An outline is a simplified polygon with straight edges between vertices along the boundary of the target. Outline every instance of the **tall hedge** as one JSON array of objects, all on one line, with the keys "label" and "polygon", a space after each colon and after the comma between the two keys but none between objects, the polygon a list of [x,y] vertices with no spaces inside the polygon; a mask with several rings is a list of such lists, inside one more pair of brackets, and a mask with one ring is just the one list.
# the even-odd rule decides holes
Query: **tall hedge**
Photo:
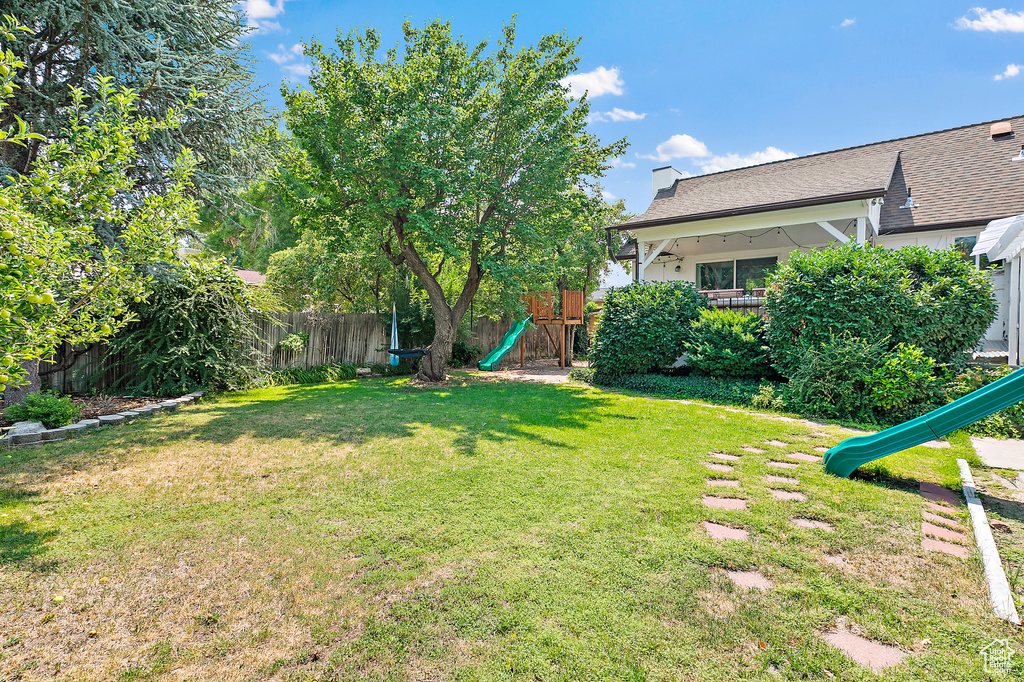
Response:
[{"label": "tall hedge", "polygon": [[988,276],[952,249],[938,251],[922,247],[906,247],[898,250],[848,245],[810,253],[795,253],[769,277],[765,306],[768,318],[766,336],[776,368],[787,378],[795,373],[805,349],[827,342],[833,335],[846,334],[872,342],[884,342],[890,349],[901,343],[915,346],[938,363],[962,364],[993,320],[997,309]]},{"label": "tall hedge", "polygon": [[597,375],[610,377],[654,371],[670,365],[686,351],[686,347],[692,336],[692,323],[708,305],[706,300],[691,283],[679,282],[643,282],[609,290],[605,299],[600,325],[596,332],[590,359]]},{"label": "tall hedge", "polygon": [[257,348],[257,320],[262,313],[261,291],[251,290],[223,261],[193,256],[187,263],[175,264],[155,282],[148,301],[137,303],[133,312],[137,318],[109,343],[110,357],[129,361],[135,372],[121,377],[119,385],[145,395],[179,395],[200,387],[217,390],[244,388],[263,374],[263,355]]}]

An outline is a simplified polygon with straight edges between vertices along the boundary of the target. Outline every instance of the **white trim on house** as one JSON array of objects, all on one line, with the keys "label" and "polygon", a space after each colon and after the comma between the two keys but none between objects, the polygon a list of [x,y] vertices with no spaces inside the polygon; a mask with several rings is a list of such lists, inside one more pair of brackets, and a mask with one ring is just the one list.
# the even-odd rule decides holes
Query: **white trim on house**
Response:
[{"label": "white trim on house", "polygon": [[754,233],[775,229],[812,226],[817,230],[824,230],[830,239],[815,238],[813,246],[826,246],[833,239],[846,244],[852,239],[831,223],[855,221],[857,243],[862,245],[867,242],[867,225],[871,224],[874,232],[876,223],[872,221],[872,213],[877,214],[880,204],[878,199],[841,202],[817,206],[804,207],[706,220],[685,222],[635,230],[638,256],[637,279],[641,281],[647,280],[646,271],[669,245],[684,239],[714,235],[723,236],[739,232]]}]

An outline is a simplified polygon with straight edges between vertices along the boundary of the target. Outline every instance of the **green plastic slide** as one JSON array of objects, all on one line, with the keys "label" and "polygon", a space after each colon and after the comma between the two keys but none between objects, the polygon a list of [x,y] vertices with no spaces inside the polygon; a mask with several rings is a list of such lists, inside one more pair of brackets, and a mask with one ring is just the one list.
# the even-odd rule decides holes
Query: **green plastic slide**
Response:
[{"label": "green plastic slide", "polygon": [[519,321],[508,330],[500,342],[486,357],[479,361],[478,366],[480,370],[491,371],[496,371],[501,361],[504,357],[516,344],[532,323],[533,318],[532,315],[527,318]]},{"label": "green plastic slide", "polygon": [[1024,400],[1024,369],[1020,369],[957,400],[934,410],[920,417],[871,435],[849,438],[831,449],[825,455],[823,461],[826,471],[835,475],[846,478],[861,465],[940,437],[968,425],[1002,409]]}]

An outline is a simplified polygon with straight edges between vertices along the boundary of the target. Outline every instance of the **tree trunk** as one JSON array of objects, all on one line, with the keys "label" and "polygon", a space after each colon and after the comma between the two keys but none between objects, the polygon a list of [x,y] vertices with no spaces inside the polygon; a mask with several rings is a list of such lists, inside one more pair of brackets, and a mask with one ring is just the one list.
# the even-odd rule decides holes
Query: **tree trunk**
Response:
[{"label": "tree trunk", "polygon": [[25,378],[28,382],[16,387],[11,386],[7,388],[4,394],[4,405],[7,406],[23,403],[26,396],[41,389],[41,381],[38,370],[38,360],[25,360],[20,363],[22,368],[26,373]]},{"label": "tree trunk", "polygon": [[435,309],[434,313],[435,323],[435,334],[430,346],[430,353],[420,359],[418,378],[423,381],[438,382],[445,380],[447,363],[450,358],[457,331],[457,322],[453,324],[452,314],[439,314]]}]

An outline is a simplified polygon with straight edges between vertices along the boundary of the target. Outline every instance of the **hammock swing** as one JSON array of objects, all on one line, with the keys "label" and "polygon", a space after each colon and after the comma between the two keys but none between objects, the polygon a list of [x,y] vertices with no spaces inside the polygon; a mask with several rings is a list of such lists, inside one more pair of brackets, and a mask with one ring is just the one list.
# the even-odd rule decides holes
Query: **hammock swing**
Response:
[{"label": "hammock swing", "polygon": [[398,338],[396,305],[393,303],[393,318],[392,322],[391,347],[388,351],[391,356],[390,361],[391,366],[397,366],[401,359],[414,359],[425,356],[430,354],[430,348],[418,348],[404,349],[398,348],[399,342]]}]

